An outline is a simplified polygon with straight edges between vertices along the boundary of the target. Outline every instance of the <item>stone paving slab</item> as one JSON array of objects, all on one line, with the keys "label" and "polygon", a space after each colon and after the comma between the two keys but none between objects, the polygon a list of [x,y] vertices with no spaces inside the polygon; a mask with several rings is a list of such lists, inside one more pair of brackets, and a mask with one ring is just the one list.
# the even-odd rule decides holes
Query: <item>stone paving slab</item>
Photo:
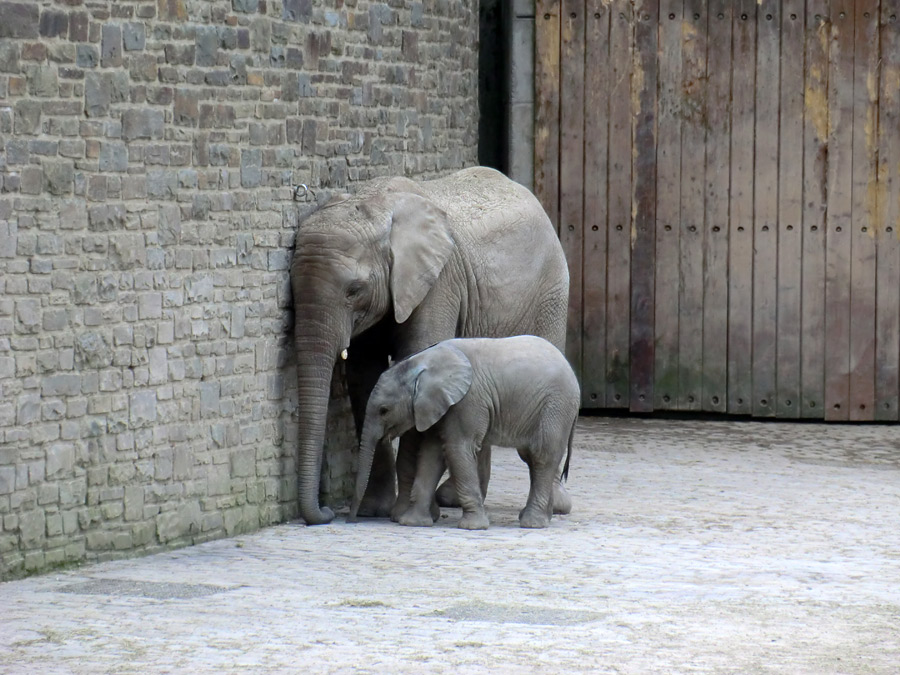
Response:
[{"label": "stone paving slab", "polygon": [[527,492],[527,469],[511,449],[496,449],[488,505],[493,526],[483,533],[457,530],[458,510],[450,510],[434,528],[408,529],[382,520],[308,528],[295,522],[248,535],[139,559],[91,565],[73,571],[0,584],[0,673],[249,673],[895,673],[900,671],[900,437],[897,427],[585,417],[579,424],[569,483],[575,510],[542,531],[518,529],[516,517]]}]

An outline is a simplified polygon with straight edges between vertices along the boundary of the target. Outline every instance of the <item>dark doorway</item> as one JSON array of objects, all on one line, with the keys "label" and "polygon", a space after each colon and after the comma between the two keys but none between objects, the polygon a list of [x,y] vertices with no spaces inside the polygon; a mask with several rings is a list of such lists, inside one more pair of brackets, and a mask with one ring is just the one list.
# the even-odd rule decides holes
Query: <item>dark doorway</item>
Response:
[{"label": "dark doorway", "polygon": [[507,67],[507,38],[505,28],[504,13],[508,8],[503,0],[481,0],[479,7],[479,123],[478,160],[480,165],[493,167],[507,174],[507,155],[508,131],[506,127],[506,111],[508,98]]}]

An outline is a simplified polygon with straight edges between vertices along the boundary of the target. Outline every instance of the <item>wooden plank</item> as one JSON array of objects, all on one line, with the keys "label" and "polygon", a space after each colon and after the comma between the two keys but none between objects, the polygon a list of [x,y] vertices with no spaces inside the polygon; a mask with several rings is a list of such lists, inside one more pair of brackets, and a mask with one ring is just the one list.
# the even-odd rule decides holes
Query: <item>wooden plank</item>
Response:
[{"label": "wooden plank", "polygon": [[801,324],[801,417],[824,418],[825,256],[827,192],[829,47],[831,31],[828,15],[830,0],[808,0],[806,11],[804,87],[804,123],[803,138],[804,148]]},{"label": "wooden plank", "polygon": [[728,202],[730,172],[731,62],[732,0],[709,0],[708,20],[707,61],[708,92],[707,97],[707,115],[706,170],[703,321],[702,338],[703,358],[702,410],[725,413],[727,402],[728,277]]},{"label": "wooden plank", "polygon": [[584,177],[584,126],[585,0],[563,0],[561,7],[560,120],[560,208],[559,235],[569,267],[569,304],[566,345],[566,356],[580,380],[582,373],[582,280]]},{"label": "wooden plank", "polygon": [[606,406],[606,328],[608,193],[607,187],[609,152],[609,90],[610,86],[609,51],[609,38],[610,12],[604,0],[586,0],[586,17],[584,121],[585,126],[584,205],[583,311],[582,380],[582,407],[601,408]]},{"label": "wooden plank", "polygon": [[635,43],[633,73],[633,168],[633,198],[631,294],[630,408],[633,412],[647,412],[653,409],[654,351],[656,183],[656,123],[658,0],[638,0],[635,9]]},{"label": "wooden plank", "polygon": [[681,180],[682,50],[681,24],[683,16],[683,0],[660,0],[659,35],[659,86],[657,154],[655,330],[656,335],[655,360],[654,404],[657,409],[676,409],[678,396],[679,286],[679,261]]},{"label": "wooden plank", "polygon": [[704,207],[706,120],[706,40],[706,0],[685,0],[681,25],[682,41],[682,98],[680,227],[679,248],[678,394],[677,405],[680,410],[700,410],[701,403],[703,300]]},{"label": "wooden plank", "polygon": [[875,233],[878,225],[877,162],[878,119],[877,115],[878,11],[878,0],[857,0],[853,5],[855,15],[852,176],[851,277],[850,330],[850,384],[849,419],[856,421],[874,420],[875,394],[875,367],[876,259]]},{"label": "wooden plank", "polygon": [[728,356],[728,391],[727,412],[734,414],[749,414],[752,410],[753,282],[754,132],[756,41],[756,0],[737,0],[734,4],[732,45],[733,49],[732,64],[731,181],[729,212],[729,295]]},{"label": "wooden plank", "polygon": [[805,11],[803,0],[783,0],[781,17],[780,82],[780,121],[778,175],[778,189],[777,313],[776,416],[795,419],[800,416],[800,356],[802,277],[803,137],[803,104],[804,76],[803,72]]},{"label": "wooden plank", "polygon": [[607,407],[627,407],[629,403],[630,301],[630,265],[631,261],[630,236],[632,184],[631,84],[633,33],[632,21],[633,9],[629,0],[611,0],[610,5],[611,14],[610,35],[611,72],[610,101],[608,259],[607,346]]},{"label": "wooden plank", "polygon": [[763,0],[759,5],[757,15],[756,102],[756,127],[754,179],[753,266],[752,368],[753,412],[754,416],[774,416],[776,407],[777,292],[778,252],[778,158],[779,98],[780,2],[776,0]]},{"label": "wooden plank", "polygon": [[878,206],[879,222],[876,228],[877,256],[876,357],[876,409],[875,418],[884,421],[898,421],[898,390],[900,386],[900,361],[900,238],[900,128],[900,0],[881,0],[879,107],[878,140]]},{"label": "wooden plank", "polygon": [[560,78],[560,0],[536,0],[535,13],[535,117],[534,140],[534,190],[558,232],[559,220],[559,126],[560,104],[559,96]]},{"label": "wooden plank", "polygon": [[852,203],[852,167],[854,23],[852,0],[834,0],[831,7],[831,40],[829,58],[829,128],[827,178],[827,206],[825,304],[825,418],[829,420],[849,420],[849,382],[851,249]]}]

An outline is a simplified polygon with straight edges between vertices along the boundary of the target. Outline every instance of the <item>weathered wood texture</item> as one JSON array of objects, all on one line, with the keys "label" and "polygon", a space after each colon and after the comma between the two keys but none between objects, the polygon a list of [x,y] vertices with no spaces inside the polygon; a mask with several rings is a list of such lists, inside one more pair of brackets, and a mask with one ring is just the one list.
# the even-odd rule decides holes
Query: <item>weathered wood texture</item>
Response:
[{"label": "weathered wood texture", "polygon": [[900,239],[900,133],[900,32],[897,27],[900,16],[900,0],[881,0],[880,50],[881,58],[878,86],[878,168],[877,193],[879,218],[875,233],[877,257],[875,385],[876,403],[875,419],[890,421],[898,420],[898,400],[900,357]]},{"label": "weathered wood texture", "polygon": [[734,3],[732,46],[732,75],[731,152],[729,206],[728,325],[727,359],[728,369],[727,412],[737,414],[751,413],[752,407],[752,318],[754,167],[754,118],[756,78],[756,0],[739,0]]},{"label": "weathered wood texture", "polygon": [[658,83],[657,61],[658,33],[657,29],[659,5],[658,0],[640,0],[635,7],[636,16],[632,103],[633,111],[633,214],[631,226],[631,323],[629,371],[630,383],[630,409],[643,412],[653,410],[655,339],[655,234],[656,140],[657,108],[656,95]]},{"label": "weathered wood texture", "polygon": [[606,403],[608,407],[620,408],[629,406],[629,362],[631,343],[630,327],[631,287],[631,250],[633,133],[632,97],[637,83],[632,81],[634,30],[634,9],[630,0],[611,0],[608,4],[610,15],[610,52],[609,128],[610,145],[607,180],[609,184],[606,270],[607,274],[607,304]]},{"label": "weathered wood texture", "polygon": [[[800,411],[801,365],[801,336],[802,268],[796,263],[802,257],[802,231],[803,183],[798,179],[779,183],[777,206],[777,230],[776,343],[776,360],[773,365],[776,379],[774,383],[775,399],[769,411],[780,417],[799,417]],[[780,80],[779,151],[777,172],[779,176],[803,176],[804,70],[804,37],[805,9],[803,0],[783,0],[781,11]]]},{"label": "weathered wood texture", "polygon": [[900,409],[900,0],[537,0],[535,190],[557,226],[569,260],[572,285],[567,354],[581,377],[585,408],[627,407],[634,411],[687,410],[795,418],[897,421]]},{"label": "weathered wood texture", "polygon": [[609,60],[610,12],[603,0],[586,0],[585,74],[584,159],[584,205],[582,271],[582,291],[581,326],[574,329],[581,331],[582,345],[582,406],[589,408],[601,408],[606,406],[607,233],[608,223],[609,95],[611,81]]},{"label": "weathered wood texture", "polygon": [[581,1],[576,4],[564,1],[561,19],[561,80],[559,104],[560,108],[559,175],[559,236],[568,262],[570,285],[570,310],[568,318],[566,352],[574,368],[582,371],[582,334],[583,318],[582,273],[584,201],[585,95],[585,17],[586,3]]},{"label": "weathered wood texture", "polygon": [[656,206],[655,343],[655,408],[676,407],[678,398],[679,278],[681,174],[681,123],[682,110],[681,81],[683,63],[681,25],[683,12],[681,0],[660,0],[659,46],[658,125]]},{"label": "weathered wood texture", "polygon": [[716,412],[725,412],[727,401],[728,290],[728,242],[730,177],[732,21],[733,0],[715,0],[710,2],[707,14],[708,32],[716,37],[708,42],[707,61],[707,97],[706,184],[704,225],[705,230],[703,320],[702,337],[703,349],[701,409]]},{"label": "weathered wood texture", "polygon": [[554,225],[559,228],[560,115],[560,0],[536,0],[535,15],[535,91],[534,182],[535,190]]}]

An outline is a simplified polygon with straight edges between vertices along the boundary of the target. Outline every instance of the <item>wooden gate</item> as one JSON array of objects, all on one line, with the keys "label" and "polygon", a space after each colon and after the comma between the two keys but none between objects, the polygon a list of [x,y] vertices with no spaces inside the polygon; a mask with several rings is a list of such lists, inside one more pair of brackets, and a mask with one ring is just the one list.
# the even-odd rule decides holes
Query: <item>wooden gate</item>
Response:
[{"label": "wooden gate", "polygon": [[900,0],[536,0],[536,75],[535,190],[557,225],[570,265],[571,287],[568,354],[581,378],[585,408],[625,407],[635,411],[688,410],[831,420],[898,420],[900,340]]}]

